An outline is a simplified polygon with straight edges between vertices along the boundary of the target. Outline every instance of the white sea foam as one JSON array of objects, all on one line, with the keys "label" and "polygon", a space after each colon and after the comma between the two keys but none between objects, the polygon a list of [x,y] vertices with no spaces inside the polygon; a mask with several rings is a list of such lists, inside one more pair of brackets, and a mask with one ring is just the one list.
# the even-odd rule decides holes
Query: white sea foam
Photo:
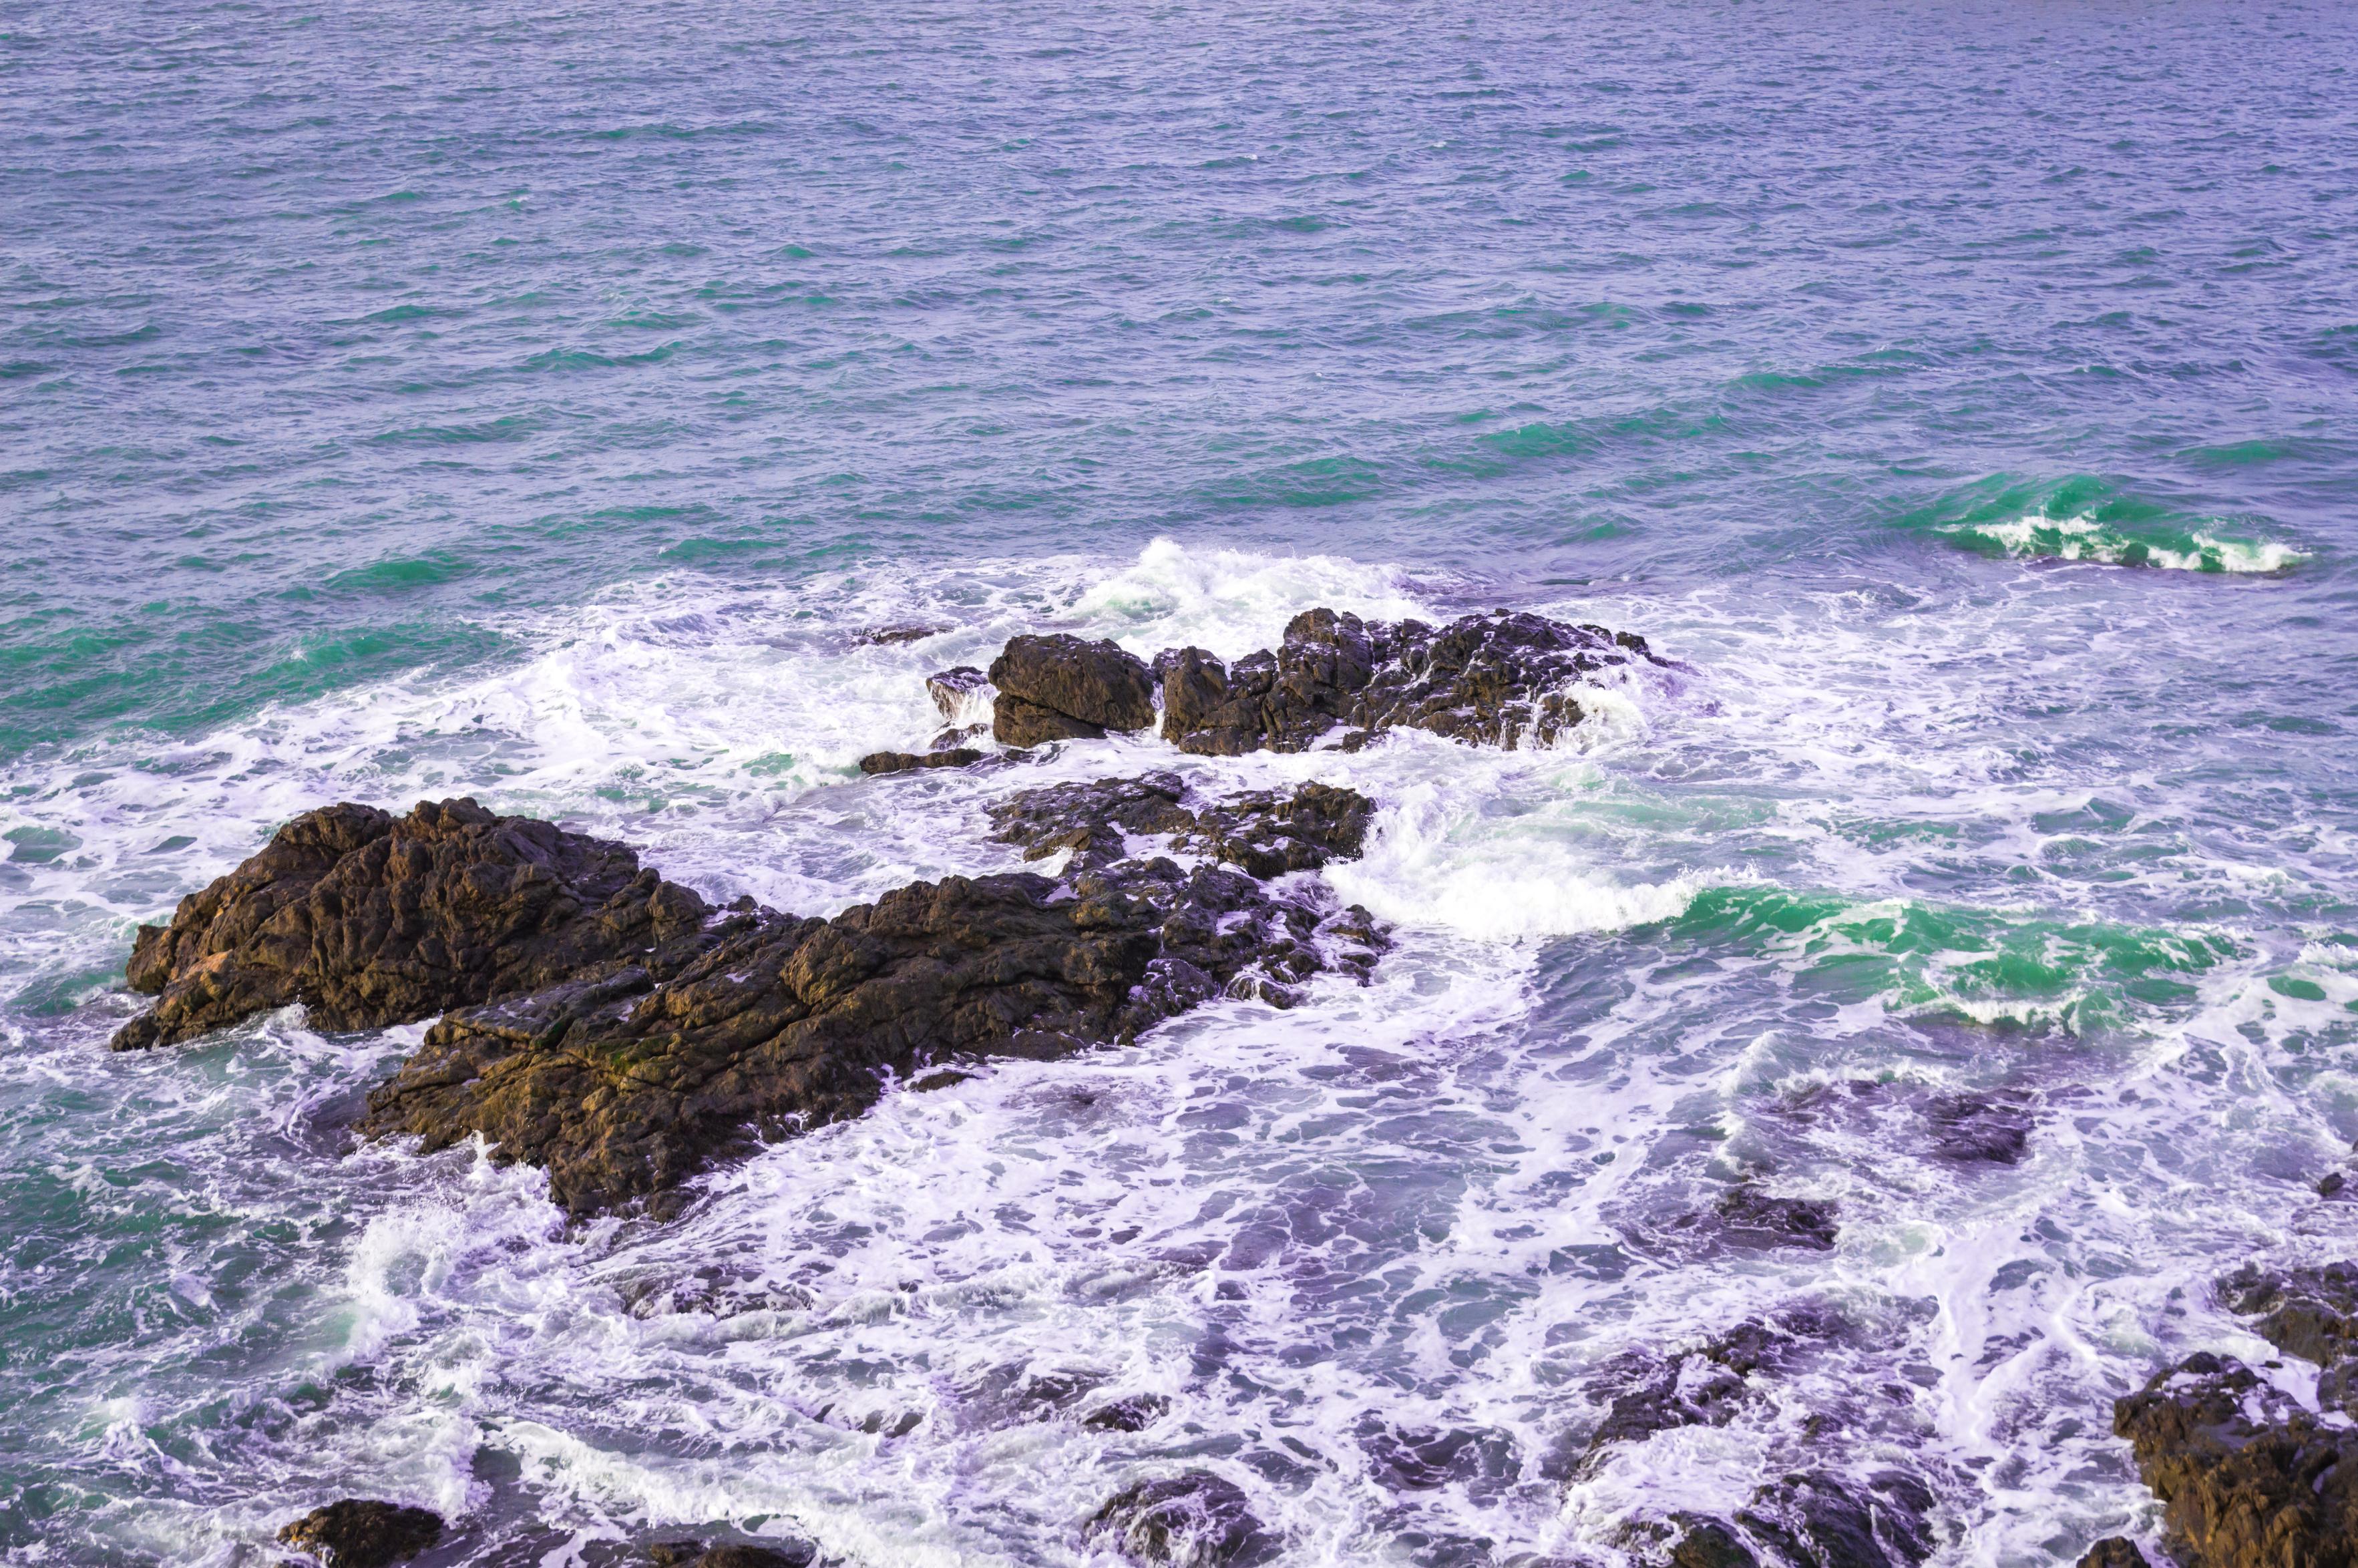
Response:
[{"label": "white sea foam", "polygon": [[2198,529],[2189,533],[2184,549],[2136,539],[2084,513],[2059,519],[2033,512],[2010,521],[1947,524],[1941,532],[1984,539],[2014,557],[2150,566],[2165,569],[2267,575],[2287,570],[2306,559],[2306,553],[2280,542],[2234,539]]},{"label": "white sea foam", "polygon": [[[1946,1562],[2006,1564],[2129,1522],[2139,1502],[2104,1426],[2110,1400],[2165,1352],[2237,1330],[2208,1303],[2180,1318],[2167,1293],[2276,1239],[2358,1126],[2358,1084],[2310,1055],[2358,996],[2342,943],[2188,968],[2194,1001],[2138,1012],[2136,1029],[2019,1048],[1953,1017],[2021,1020],[2075,998],[1957,993],[1913,1021],[1832,978],[1893,957],[1928,880],[1973,879],[1988,923],[2078,914],[2071,872],[2115,834],[2138,851],[2104,889],[2255,888],[2254,867],[2328,880],[2345,842],[2258,820],[2180,846],[2119,824],[2188,820],[2179,784],[2069,750],[2089,633],[2046,581],[1934,615],[1866,592],[1755,603],[1599,591],[1555,611],[1639,629],[1697,672],[1636,671],[1583,697],[1598,717],[1556,749],[1497,752],[1407,732],[1358,752],[1194,759],[1142,736],[994,774],[859,780],[861,752],[921,744],[940,724],[921,680],[1033,627],[1241,654],[1314,604],[1439,619],[1460,593],[1377,565],[1153,546],[1132,563],[1005,563],[763,589],[681,576],[503,626],[523,653],[493,673],[401,681],[265,713],[213,736],[54,758],[16,778],[6,821],[74,840],[0,891],[0,956],[25,982],[106,984],[125,933],[319,800],[462,793],[614,834],[706,890],[823,914],[914,876],[1011,864],[982,834],[989,801],[1033,784],[1171,767],[1207,794],[1324,778],[1379,802],[1368,855],[1325,876],[1401,929],[1370,988],[1326,976],[1293,1011],[1225,1000],[1128,1046],[1055,1064],[1009,1062],[720,1169],[677,1223],[565,1229],[538,1177],[469,1152],[347,1155],[315,1127],[416,1039],[323,1040],[284,1014],[211,1048],[103,1063],[108,1089],[190,1162],[176,1174],[125,1141],[46,1165],[92,1213],[254,1217],[163,1260],[149,1407],[84,1399],[87,1449],[141,1474],[179,1440],[168,1424],[246,1287],[223,1261],[263,1256],[308,1282],[232,1398],[289,1410],[239,1449],[241,1503],[122,1504],[107,1527],[179,1562],[235,1551],[330,1486],[428,1503],[487,1532],[525,1509],[577,1543],[733,1527],[808,1536],[852,1563],[1083,1563],[1082,1521],[1128,1480],[1198,1466],[1240,1486],[1295,1563],[1373,1561],[1412,1532],[1515,1552],[1613,1554],[1631,1517],[1737,1508],[1764,1474],[1921,1465],[1942,1496]],[[1672,1348],[1803,1301],[1863,1326],[1723,1426],[1670,1431],[1557,1479],[1606,1405],[1616,1356]],[[1740,1180],[1838,1206],[1833,1250],[1714,1251],[1712,1206]],[[2011,1084],[2033,1098],[2022,1162],[1964,1167],[1930,1152],[1926,1105]],[[1706,889],[1831,890],[1846,925],[1698,940],[1675,926]],[[71,1088],[120,1002],[101,1000],[37,1049],[10,1034],[20,1083]],[[1109,1432],[1077,1418],[1132,1393],[1171,1401],[1144,1433]],[[1435,1475],[1401,1478],[1401,1445],[1466,1437]],[[2138,608],[2102,630],[2169,643]],[[859,643],[883,624],[940,628],[912,643]]]}]

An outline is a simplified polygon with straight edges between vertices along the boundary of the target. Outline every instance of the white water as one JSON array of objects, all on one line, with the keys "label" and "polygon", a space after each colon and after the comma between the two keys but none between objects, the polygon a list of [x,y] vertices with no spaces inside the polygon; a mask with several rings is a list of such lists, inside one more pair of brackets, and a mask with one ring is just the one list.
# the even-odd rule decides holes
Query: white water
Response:
[{"label": "white water", "polygon": [[[72,847],[12,867],[0,956],[21,986],[98,998],[10,1051],[16,1072],[107,1106],[25,1123],[33,1157],[86,1152],[65,1183],[91,1216],[168,1215],[180,1260],[144,1292],[118,1357],[60,1377],[42,1430],[117,1502],[98,1514],[108,1548],[192,1562],[260,1561],[270,1525],[332,1494],[391,1496],[438,1508],[494,1550],[589,1563],[596,1544],[731,1527],[802,1536],[863,1564],[1087,1563],[1088,1513],[1135,1476],[1209,1467],[1239,1484],[1295,1563],[1479,1562],[1617,1547],[1633,1517],[1738,1507],[1753,1484],[1792,1468],[1915,1465],[1939,1495],[1942,1563],[2038,1563],[2150,1514],[2106,1427],[2110,1401],[2172,1346],[2231,1343],[2238,1329],[2182,1288],[2262,1249],[2346,1246],[2340,1209],[2305,1193],[2358,1129],[2358,1078],[2316,1049],[2349,1041],[2350,949],[2322,937],[2287,952],[2211,908],[2217,889],[2346,877],[2346,841],[2285,811],[2211,821],[2179,780],[2116,764],[2080,660],[2168,611],[2086,608],[2040,582],[1928,615],[1860,593],[1761,608],[1606,594],[1541,609],[1641,629],[1686,665],[1612,687],[1577,745],[1502,754],[1404,733],[1357,755],[1181,759],[1152,738],[1072,748],[1043,768],[862,781],[853,761],[939,728],[921,679],[1041,625],[1242,654],[1311,604],[1441,618],[1476,589],[1345,561],[1153,547],[1128,566],[1057,561],[771,592],[682,578],[620,590],[573,616],[503,627],[527,652],[493,676],[395,685],[265,714],[214,737],[46,760],[16,779],[5,822]],[[1370,988],[1325,979],[1295,1011],[1223,1002],[1127,1048],[1060,1064],[1009,1063],[727,1168],[678,1224],[566,1231],[532,1172],[342,1146],[318,1125],[416,1038],[321,1039],[287,1015],[179,1054],[100,1058],[127,932],[317,803],[459,793],[618,836],[708,892],[826,914],[912,878],[1011,863],[981,832],[995,792],[1167,766],[1210,791],[1323,777],[1382,804],[1369,853],[1328,879],[1401,930]],[[1623,1350],[1678,1346],[1800,1301],[1832,1306],[1855,1326],[1729,1426],[1664,1433],[1569,1479],[1562,1463],[1602,1410],[1587,1385]],[[1938,1007],[1852,961],[1920,957],[1935,986],[2039,921],[2221,937],[2176,1000],[2115,1000],[2116,1025],[2075,1037],[2050,998],[1944,990]],[[1677,1227],[1737,1179],[1840,1205],[1833,1252],[1714,1253]],[[2022,1165],[1957,1167],[1929,1154],[1923,1097],[2004,1082],[2033,1097],[2038,1124]],[[1665,928],[1713,889],[1835,894],[1835,913],[1736,938]],[[1383,1458],[1397,1434],[1455,1432],[1490,1454],[1433,1487],[1409,1487]],[[1137,1435],[1082,1426],[1098,1400],[1161,1394],[1170,1412]],[[2073,1000],[2123,983],[2061,937],[2039,937]],[[1887,935],[1963,911],[1971,935],[1923,957]],[[940,625],[917,643],[860,645],[866,627]],[[2018,715],[2065,692],[2082,707],[2045,714],[2033,752]],[[1019,1393],[1052,1374],[1077,1390],[1061,1409]]]}]

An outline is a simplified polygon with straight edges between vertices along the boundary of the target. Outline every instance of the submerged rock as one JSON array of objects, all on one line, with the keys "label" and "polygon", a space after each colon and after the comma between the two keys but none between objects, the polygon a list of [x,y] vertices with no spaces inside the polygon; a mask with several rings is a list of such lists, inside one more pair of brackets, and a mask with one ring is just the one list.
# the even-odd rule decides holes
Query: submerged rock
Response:
[{"label": "submerged rock", "polygon": [[1137,1482],[1108,1500],[1084,1528],[1085,1538],[1108,1544],[1137,1563],[1186,1568],[1237,1568],[1265,1562],[1279,1547],[1252,1513],[1243,1490],[1222,1477],[1204,1472],[1187,1472],[1177,1476]]},{"label": "submerged rock", "polygon": [[1638,1548],[1642,1557],[1681,1568],[1758,1568],[1764,1563],[1786,1568],[1911,1568],[1930,1558],[1934,1545],[1931,1517],[1935,1499],[1920,1480],[1905,1471],[1886,1470],[1855,1482],[1821,1470],[1788,1475],[1758,1488],[1743,1509],[1728,1520],[1687,1511],[1635,1524],[1625,1531],[1625,1543]]},{"label": "submerged rock", "polygon": [[2129,1441],[2143,1480],[2163,1503],[2167,1546],[2189,1568],[2347,1568],[2358,1555],[2358,1430],[2323,1425],[2318,1417],[2233,1357],[2199,1353],[2155,1376],[2142,1390],[2115,1401],[2115,1433]]},{"label": "submerged rock", "polygon": [[1726,1245],[1745,1249],[1760,1250],[1782,1248],[1831,1250],[1838,1238],[1837,1206],[1833,1202],[1769,1195],[1747,1183],[1735,1187],[1723,1197],[1714,1211],[1717,1238]]},{"label": "submerged rock", "polygon": [[994,710],[994,736],[1006,746],[1026,747],[1052,740],[1103,737],[1108,731],[1145,730],[1154,722],[1153,685],[1146,665],[1109,640],[1091,642],[1063,633],[1012,637],[990,667],[988,677],[999,693]]},{"label": "submerged rock", "polygon": [[346,1498],[319,1509],[280,1528],[276,1539],[283,1543],[313,1553],[330,1568],[384,1568],[432,1548],[440,1539],[445,1522],[431,1510],[375,1500]]},{"label": "submerged rock", "polygon": [[1467,616],[1438,630],[1415,621],[1376,622],[1320,608],[1302,613],[1288,624],[1279,649],[1253,654],[1230,666],[1200,647],[1170,651],[1156,660],[1163,700],[1163,736],[1184,752],[1233,756],[1262,749],[1292,752],[1309,749],[1339,727],[1347,747],[1395,726],[1421,729],[1463,741],[1511,748],[1527,741],[1544,745],[1584,719],[1586,712],[1567,687],[1595,671],[1653,657],[1641,638],[1595,626],[1572,626],[1524,612]]},{"label": "submerged rock", "polygon": [[981,761],[984,753],[971,749],[953,747],[923,753],[877,752],[861,757],[858,765],[862,773],[871,776],[928,769],[967,767]]},{"label": "submerged rock", "polygon": [[1757,1397],[1756,1375],[1781,1372],[1803,1340],[1824,1340],[1841,1332],[1841,1321],[1821,1310],[1804,1307],[1781,1314],[1777,1324],[1749,1319],[1728,1332],[1662,1358],[1642,1352],[1617,1359],[1590,1392],[1612,1395],[1606,1415],[1592,1435],[1578,1467],[1590,1469],[1613,1445],[1644,1440],[1660,1432],[1693,1425],[1724,1426]]},{"label": "submerged rock", "polygon": [[651,1568],[810,1568],[817,1559],[817,1550],[806,1543],[790,1543],[783,1547],[734,1543],[708,1547],[693,1540],[658,1544],[647,1552]]},{"label": "submerged rock", "polygon": [[2029,1097],[2020,1091],[2001,1090],[1985,1094],[1957,1093],[1935,1097],[1927,1106],[1925,1114],[1935,1133],[1934,1152],[1942,1158],[1962,1163],[1983,1162],[2012,1165],[2022,1160],[2035,1119]]},{"label": "submerged rock", "polygon": [[1282,991],[1329,968],[1365,976],[1384,939],[1364,911],[1334,909],[1316,888],[1279,894],[1234,870],[1155,860],[1080,867],[1059,882],[1029,872],[914,883],[828,920],[801,919],[741,903],[706,927],[701,956],[665,975],[643,967],[604,968],[531,994],[448,1014],[391,1082],[371,1095],[363,1132],[416,1135],[432,1151],[482,1133],[500,1160],[546,1167],[556,1200],[577,1216],[667,1193],[718,1155],[746,1141],[861,1114],[894,1078],[914,1077],[938,1064],[996,1055],[1048,1057],[1121,1040],[1214,997]]},{"label": "submerged rock", "polygon": [[311,811],[284,826],[260,853],[180,903],[168,925],[140,927],[127,973],[131,987],[159,1000],[114,1036],[116,1050],[175,1043],[299,1001],[317,1025],[332,1029],[379,1028],[530,991],[626,955],[656,970],[697,949],[708,909],[698,895],[641,868],[633,849],[529,818],[496,816],[469,798],[420,804],[404,817],[350,803]]}]

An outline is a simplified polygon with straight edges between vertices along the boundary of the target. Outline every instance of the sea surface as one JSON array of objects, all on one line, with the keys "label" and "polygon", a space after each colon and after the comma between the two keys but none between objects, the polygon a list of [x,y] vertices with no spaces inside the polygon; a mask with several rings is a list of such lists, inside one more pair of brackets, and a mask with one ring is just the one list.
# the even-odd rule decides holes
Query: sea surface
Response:
[{"label": "sea surface", "polygon": [[[455,1525],[435,1563],[596,1565],[651,1540],[797,1537],[862,1568],[1110,1563],[1082,1523],[1127,1483],[1195,1468],[1234,1481],[1293,1565],[1621,1565],[1671,1513],[1731,1511],[1779,1475],[1914,1473],[1932,1493],[1935,1563],[2042,1568],[2158,1518],[2109,1423],[2112,1399],[2192,1348],[2269,1356],[2207,1288],[2234,1263],[2351,1256],[2358,1207],[2317,1194],[2358,1132],[2358,9],[2328,4],[1159,5],[0,2],[0,1556],[22,1564],[272,1564],[276,1524],[345,1494],[429,1505]],[[1369,855],[1325,875],[1401,931],[1370,988],[1322,980],[1298,1010],[1223,1001],[1118,1050],[994,1068],[719,1170],[678,1222],[565,1224],[533,1171],[351,1143],[343,1125],[423,1030],[323,1035],[295,1009],[178,1049],[110,1055],[132,935],[317,804],[460,795],[622,838],[705,893],[830,914],[912,879],[1008,866],[982,809],[1022,784],[1174,766],[1208,791],[1318,777],[1379,803]],[[1495,752],[1404,732],[1358,755],[1184,759],[1152,738],[1070,748],[1043,772],[863,780],[855,759],[931,733],[923,676],[1042,628],[1240,655],[1316,604],[1395,617],[1513,606],[1638,631],[1676,664],[1593,694],[1594,720],[1555,751]],[[1845,1325],[1731,1418],[1585,1454],[1618,1368],[1795,1311]],[[1739,1189],[1835,1205],[1832,1249],[1731,1249],[1684,1222]],[[1942,1152],[1961,1105],[1998,1106],[2030,1128],[2012,1164]],[[1154,1392],[1171,1414],[1138,1434],[1073,1420],[1087,1400]]]}]

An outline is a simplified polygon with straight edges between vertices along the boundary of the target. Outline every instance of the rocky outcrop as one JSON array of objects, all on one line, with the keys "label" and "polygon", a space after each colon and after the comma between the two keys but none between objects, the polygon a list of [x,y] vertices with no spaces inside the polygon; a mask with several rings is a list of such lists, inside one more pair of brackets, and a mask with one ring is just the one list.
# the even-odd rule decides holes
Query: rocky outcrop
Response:
[{"label": "rocky outcrop", "polygon": [[2078,1561],[2078,1568],[2149,1568],[2148,1561],[2136,1542],[2124,1536],[2111,1536],[2095,1541]]},{"label": "rocky outcrop", "polygon": [[969,766],[983,760],[983,752],[968,748],[952,747],[924,753],[914,753],[887,752],[867,754],[857,764],[863,774],[871,776],[940,768],[957,768]]},{"label": "rocky outcrop", "polygon": [[2319,1366],[2320,1402],[2358,1417],[2358,1266],[2345,1261],[2314,1267],[2277,1270],[2247,1264],[2220,1281],[2220,1299],[2232,1312],[2259,1317],[2253,1328],[2260,1336],[2285,1353]]},{"label": "rocky outcrop", "polygon": [[1111,1547],[1136,1563],[1185,1568],[1247,1568],[1274,1556],[1280,1545],[1252,1514],[1247,1496],[1234,1483],[1206,1472],[1192,1471],[1171,1476],[1139,1481],[1109,1499],[1084,1527],[1085,1539]]},{"label": "rocky outcrop", "polygon": [[1333,860],[1355,858],[1362,852],[1373,806],[1366,797],[1347,788],[1309,783],[1288,792],[1256,792],[1192,809],[1182,804],[1188,791],[1176,773],[1154,773],[1133,779],[1106,779],[1084,785],[1060,785],[1025,791],[989,809],[997,839],[1023,846],[1026,860],[1040,860],[1065,849],[1072,851],[1071,867],[1103,865],[1129,855],[1130,837],[1163,838],[1174,849],[1233,863],[1258,878],[1316,869]]},{"label": "rocky outcrop", "polygon": [[445,1525],[439,1516],[429,1510],[381,1501],[348,1498],[324,1506],[282,1527],[276,1534],[280,1542],[312,1554],[330,1568],[384,1568],[431,1549],[439,1541]]},{"label": "rocky outcrop", "polygon": [[1645,1558],[1681,1568],[1759,1568],[1765,1563],[1785,1568],[1911,1568],[1931,1557],[1934,1543],[1931,1517],[1935,1498],[1920,1479],[1905,1471],[1887,1469],[1855,1480],[1822,1470],[1790,1474],[1760,1487],[1730,1519],[1683,1511],[1661,1519],[1636,1522],[1626,1531],[1626,1542]]},{"label": "rocky outcrop", "polygon": [[1595,626],[1572,626],[1524,612],[1468,616],[1438,630],[1417,621],[1370,622],[1351,614],[1321,608],[1299,614],[1288,624],[1278,650],[1256,653],[1229,665],[1198,647],[1164,653],[1155,663],[1163,697],[1163,736],[1184,752],[1211,755],[1309,750],[1339,729],[1338,743],[1348,749],[1390,728],[1417,728],[1463,741],[1505,747],[1549,743],[1586,717],[1571,686],[1596,671],[1652,656],[1641,638]]},{"label": "rocky outcrop", "polygon": [[368,1029],[424,1019],[450,1009],[526,993],[627,955],[657,972],[699,948],[708,909],[698,895],[641,868],[631,849],[524,817],[501,817],[463,798],[419,805],[404,817],[350,803],[309,812],[283,827],[260,853],[180,903],[168,925],[140,927],[127,973],[132,988],[159,1000],[114,1035],[116,1050],[175,1043],[298,1001],[319,1027]]},{"label": "rocky outcrop", "polygon": [[[1365,977],[1385,939],[1364,910],[1336,908],[1315,886],[1281,892],[1228,866],[1093,856],[1058,881],[1025,872],[912,884],[829,920],[800,919],[741,903],[705,925],[699,956],[675,969],[609,964],[532,993],[448,1014],[391,1082],[372,1095],[363,1131],[416,1135],[432,1151],[482,1133],[499,1159],[545,1166],[557,1199],[577,1216],[668,1193],[719,1154],[745,1141],[854,1116],[874,1104],[888,1085],[945,1062],[1008,1055],[1044,1057],[1130,1038],[1148,1026],[1223,994],[1291,1006],[1302,980],[1331,968]],[[1336,853],[1348,802],[1289,798],[1188,811],[1155,788],[1108,782],[1022,796],[1034,819],[1076,819],[1151,800],[1282,860],[1283,824],[1315,822],[1330,836],[1317,852]]]},{"label": "rocky outcrop", "polygon": [[2358,1430],[2331,1426],[2233,1357],[2201,1352],[2155,1376],[2142,1390],[2115,1401],[2114,1429],[2131,1444],[2140,1475],[2164,1505],[2165,1545],[2188,1568],[2348,1568],[2358,1555]]},{"label": "rocky outcrop", "polygon": [[1010,747],[1025,747],[1060,739],[1101,738],[1110,730],[1127,731],[1146,729],[1154,723],[1153,684],[1146,665],[1109,640],[1092,642],[1063,633],[1012,637],[989,669],[990,682],[998,688],[993,722],[994,737]]}]

